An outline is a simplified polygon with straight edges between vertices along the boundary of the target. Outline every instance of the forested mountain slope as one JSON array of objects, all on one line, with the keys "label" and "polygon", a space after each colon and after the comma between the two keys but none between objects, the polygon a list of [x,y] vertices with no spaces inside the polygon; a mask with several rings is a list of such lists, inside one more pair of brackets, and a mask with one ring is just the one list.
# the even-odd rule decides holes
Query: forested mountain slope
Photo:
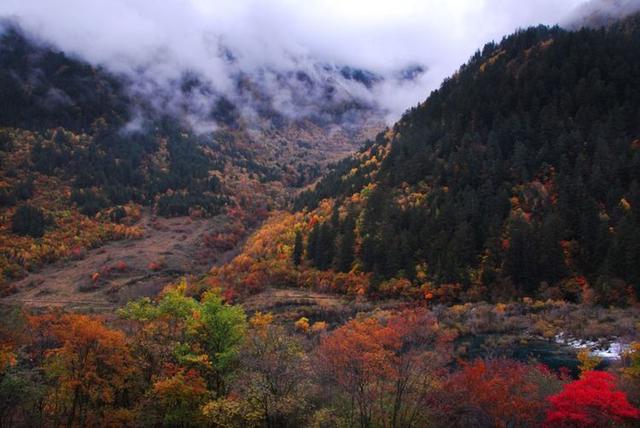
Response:
[{"label": "forested mountain slope", "polygon": [[[138,225],[150,222],[143,215],[206,217],[220,217],[206,236],[194,237],[208,253],[203,263],[211,265],[221,251],[229,251],[275,207],[282,207],[288,189],[306,185],[318,176],[327,159],[337,159],[352,151],[359,136],[375,134],[380,127],[375,108],[346,98],[335,90],[313,109],[292,119],[276,109],[256,76],[238,75],[238,97],[232,102],[212,90],[209,84],[188,72],[170,88],[159,88],[155,95],[139,91],[131,76],[117,74],[72,56],[28,35],[12,21],[0,21],[0,296],[16,292],[12,283],[47,263],[81,257],[86,251],[113,240],[146,236]],[[282,77],[280,84],[289,87],[304,81],[320,94],[332,88],[330,82],[295,75]],[[349,79],[361,79],[366,85],[365,75],[352,70]],[[244,114],[251,108],[256,117]],[[352,121],[348,127],[341,124],[348,119]]]},{"label": "forested mountain slope", "polygon": [[[240,104],[209,91],[213,87],[191,75],[151,100],[130,87],[127,80],[8,31],[0,41],[0,427],[448,427],[637,427],[640,420],[640,214],[640,16],[605,29],[570,32],[558,28],[534,27],[488,45],[420,105],[408,111],[394,127],[378,134],[351,157],[338,161],[322,180],[298,196],[331,160],[339,159],[364,135],[379,112],[332,93],[333,83],[311,74],[282,73],[277,88],[294,88],[295,107],[312,112],[292,119],[274,109],[259,75],[240,79]],[[368,88],[380,77],[359,70],[321,67],[320,77],[340,73]],[[200,121],[211,112],[215,126]]]},{"label": "forested mountain slope", "polygon": [[384,280],[402,277],[439,295],[487,297],[494,295],[538,295],[576,299],[587,296],[604,303],[625,303],[640,291],[640,16],[636,15],[606,28],[568,31],[558,28],[537,27],[519,31],[496,44],[488,43],[423,103],[408,111],[393,128],[362,149],[361,153],[339,164],[315,189],[300,196],[295,207],[315,209],[321,199],[329,197],[337,201],[332,218],[307,230],[305,258],[316,268],[372,272],[372,291]]}]

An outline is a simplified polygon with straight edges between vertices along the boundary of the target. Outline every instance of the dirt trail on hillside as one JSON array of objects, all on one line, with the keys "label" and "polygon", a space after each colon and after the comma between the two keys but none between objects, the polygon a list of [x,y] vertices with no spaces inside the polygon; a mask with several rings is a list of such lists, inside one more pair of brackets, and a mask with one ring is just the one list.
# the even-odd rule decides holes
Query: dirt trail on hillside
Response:
[{"label": "dirt trail on hillside", "polygon": [[203,236],[214,228],[221,220],[217,218],[209,219],[193,219],[185,217],[167,219],[153,216],[146,213],[138,224],[145,230],[141,239],[112,242],[90,251],[81,260],[63,261],[47,266],[17,282],[18,292],[4,299],[0,299],[0,303],[17,303],[32,307],[58,307],[102,311],[120,306],[128,300],[142,296],[154,296],[168,283],[181,276],[192,274],[198,275],[207,271],[214,262],[213,257],[207,253],[202,240]]}]

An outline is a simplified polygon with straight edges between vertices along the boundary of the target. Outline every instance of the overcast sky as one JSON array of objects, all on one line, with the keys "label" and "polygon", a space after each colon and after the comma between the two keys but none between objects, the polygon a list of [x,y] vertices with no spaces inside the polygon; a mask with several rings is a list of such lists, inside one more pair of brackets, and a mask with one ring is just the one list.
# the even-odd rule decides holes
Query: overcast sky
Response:
[{"label": "overcast sky", "polygon": [[414,87],[387,86],[379,90],[388,108],[399,112],[424,99],[444,78],[452,73],[487,41],[496,40],[518,28],[540,23],[553,24],[565,21],[586,0],[259,0],[1,0],[0,15],[17,17],[23,27],[68,52],[118,71],[149,67],[158,79],[171,78],[186,70],[192,70],[208,75],[221,91],[229,86],[227,65],[218,56],[220,42],[231,48],[244,69],[260,66],[291,68],[293,59],[309,58],[314,61],[351,65],[386,74],[412,63],[422,64],[430,69]]}]

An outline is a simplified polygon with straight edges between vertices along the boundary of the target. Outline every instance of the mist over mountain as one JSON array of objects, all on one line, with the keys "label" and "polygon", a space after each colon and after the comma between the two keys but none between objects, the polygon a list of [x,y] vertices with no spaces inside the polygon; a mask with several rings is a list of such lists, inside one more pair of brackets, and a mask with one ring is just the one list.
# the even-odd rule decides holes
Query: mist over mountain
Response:
[{"label": "mist over mountain", "polygon": [[565,27],[572,29],[577,29],[581,27],[597,27],[609,25],[636,12],[640,11],[640,2],[636,0],[591,0],[576,8],[576,9],[563,23]]},{"label": "mist over mountain", "polygon": [[[203,74],[188,70],[161,83],[142,69],[133,73],[113,72],[99,65],[97,71],[110,91],[111,101],[120,104],[118,108],[129,119],[124,128],[131,130],[139,129],[144,123],[165,115],[171,115],[200,133],[215,131],[220,126],[237,127],[240,118],[256,127],[281,127],[287,122],[309,119],[321,126],[336,124],[357,128],[372,116],[381,122],[386,112],[372,97],[371,90],[386,79],[369,71],[345,66],[296,62],[298,68],[285,71],[264,67],[249,73],[238,68],[237,60],[229,49],[219,51],[228,63],[232,86],[223,91]],[[56,122],[56,109],[73,106],[87,114],[93,107],[109,109],[107,100],[96,100],[86,84],[92,76],[70,75],[69,65],[75,61],[49,43],[35,39],[14,21],[5,20],[3,24],[1,54],[4,67],[5,90],[10,92],[24,89],[32,99],[30,103],[51,113],[44,121]],[[420,65],[398,71],[393,78],[408,84],[420,76],[424,70]],[[92,74],[89,63],[74,70]],[[4,101],[20,104],[21,96],[14,100],[9,93]],[[83,100],[95,103],[90,109]],[[78,80],[72,86],[67,85],[74,79]],[[63,86],[72,92],[67,94]]]},{"label": "mist over mountain", "polygon": [[[0,14],[22,29],[34,41],[51,45],[67,54],[127,78],[126,93],[132,97],[145,100],[147,109],[178,114],[200,132],[216,129],[215,109],[221,99],[234,105],[237,113],[251,121],[254,117],[281,116],[294,120],[309,116],[319,122],[350,123],[361,121],[364,112],[390,124],[435,87],[462,62],[472,55],[476,47],[519,27],[540,23],[555,24],[585,2],[580,0],[557,2],[546,0],[524,2],[478,2],[470,8],[460,1],[402,2],[398,5],[354,3],[331,9],[322,2],[313,1],[302,7],[286,1],[267,2],[249,1],[236,3],[172,0],[159,7],[146,1],[84,2],[69,0],[57,2],[10,1],[0,4]],[[395,31],[398,22],[403,22],[403,31]],[[138,121],[145,114],[137,112]]]}]

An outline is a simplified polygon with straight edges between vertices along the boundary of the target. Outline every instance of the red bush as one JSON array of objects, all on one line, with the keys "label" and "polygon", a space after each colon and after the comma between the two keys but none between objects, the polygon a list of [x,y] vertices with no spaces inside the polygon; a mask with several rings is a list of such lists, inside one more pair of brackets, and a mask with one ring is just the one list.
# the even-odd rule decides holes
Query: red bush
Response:
[{"label": "red bush", "polygon": [[632,406],[623,392],[616,390],[614,376],[609,373],[597,371],[589,371],[584,373],[581,379],[565,385],[561,392],[548,398],[553,408],[547,412],[545,427],[595,427],[610,426],[613,422],[618,424],[640,419],[640,411]]}]

